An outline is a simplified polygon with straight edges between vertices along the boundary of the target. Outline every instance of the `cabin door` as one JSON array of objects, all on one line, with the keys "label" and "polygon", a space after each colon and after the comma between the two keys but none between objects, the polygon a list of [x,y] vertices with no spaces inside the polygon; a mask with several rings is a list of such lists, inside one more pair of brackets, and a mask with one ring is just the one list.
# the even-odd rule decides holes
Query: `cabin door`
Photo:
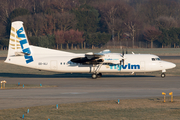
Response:
[{"label": "cabin door", "polygon": [[145,70],[145,63],[146,62],[142,61],[140,63],[140,70]]},{"label": "cabin door", "polygon": [[57,61],[56,60],[52,60],[50,63],[50,66],[52,70],[57,70],[58,66],[57,65]]}]

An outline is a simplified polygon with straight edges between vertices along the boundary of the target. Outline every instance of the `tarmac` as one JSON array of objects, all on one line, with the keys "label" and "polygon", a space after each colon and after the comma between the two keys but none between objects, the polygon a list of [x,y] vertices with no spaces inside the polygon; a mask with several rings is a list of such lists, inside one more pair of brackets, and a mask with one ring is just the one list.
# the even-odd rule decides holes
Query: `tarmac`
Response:
[{"label": "tarmac", "polygon": [[83,77],[75,75],[65,74],[66,77],[56,78],[58,77],[52,78],[13,78],[1,77],[0,80],[6,80],[8,84],[16,84],[19,82],[22,84],[33,84],[40,85],[38,84],[47,85],[55,85],[58,87],[46,88],[29,88],[19,89],[8,89],[0,90],[0,109],[18,108],[25,107],[52,105],[68,103],[74,103],[94,101],[98,101],[124,99],[150,98],[159,97],[163,97],[161,92],[165,92],[167,95],[171,92],[173,92],[174,96],[180,96],[180,77],[176,76],[168,77],[168,76],[164,78],[152,76],[128,76],[106,75],[102,76],[102,78],[95,79],[91,79],[90,74],[85,74]]}]

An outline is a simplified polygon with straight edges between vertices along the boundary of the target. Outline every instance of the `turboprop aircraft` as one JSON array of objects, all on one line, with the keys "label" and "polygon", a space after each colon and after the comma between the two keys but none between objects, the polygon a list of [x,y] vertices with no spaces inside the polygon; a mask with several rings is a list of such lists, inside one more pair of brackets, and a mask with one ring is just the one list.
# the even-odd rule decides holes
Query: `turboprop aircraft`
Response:
[{"label": "turboprop aircraft", "polygon": [[171,69],[177,66],[173,63],[160,60],[158,56],[150,54],[135,54],[113,53],[112,54],[110,50],[105,50],[98,53],[93,53],[91,52],[83,54],[78,54],[45,48],[29,45],[28,39],[25,32],[22,21],[14,21],[16,22],[12,22],[10,36],[8,53],[7,58],[5,61],[7,63],[18,65],[31,68],[50,71],[68,73],[92,73],[92,78],[95,79],[102,76],[102,73],[112,73],[129,72],[134,73],[139,72],[143,72],[162,71],[161,77],[165,77],[165,73],[167,69]]}]

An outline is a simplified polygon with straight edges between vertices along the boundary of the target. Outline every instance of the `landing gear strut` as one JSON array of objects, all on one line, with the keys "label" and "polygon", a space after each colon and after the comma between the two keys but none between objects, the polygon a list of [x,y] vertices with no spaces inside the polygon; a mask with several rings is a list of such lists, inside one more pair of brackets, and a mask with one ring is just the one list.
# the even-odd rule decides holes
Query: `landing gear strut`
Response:
[{"label": "landing gear strut", "polygon": [[93,64],[94,71],[92,75],[92,79],[100,78],[102,75],[102,73],[99,73],[99,71],[103,63],[102,63],[98,65],[95,71],[95,66]]},{"label": "landing gear strut", "polygon": [[163,79],[165,77],[165,73],[162,73],[161,76]]}]

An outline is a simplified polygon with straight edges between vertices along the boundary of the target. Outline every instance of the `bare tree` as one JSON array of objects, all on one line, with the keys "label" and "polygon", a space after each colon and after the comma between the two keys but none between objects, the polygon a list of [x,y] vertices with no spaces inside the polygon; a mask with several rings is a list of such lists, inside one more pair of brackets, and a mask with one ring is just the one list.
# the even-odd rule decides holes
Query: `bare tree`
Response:
[{"label": "bare tree", "polygon": [[0,0],[0,15],[1,21],[5,24],[9,23],[8,22],[7,19],[8,19],[10,14],[14,9],[19,8],[24,8],[30,10],[30,6],[29,8],[30,4],[29,6],[29,1],[21,0]]},{"label": "bare tree", "polygon": [[49,35],[53,34],[54,28],[55,30],[54,25],[54,18],[50,15],[44,15],[45,20],[43,22],[43,31],[42,31],[44,35],[51,34]]},{"label": "bare tree", "polygon": [[180,15],[178,14],[180,11],[180,4],[179,4],[174,0],[150,0],[148,1],[144,4],[143,4],[139,7],[138,12],[139,17],[143,19],[143,21],[147,24],[151,24],[151,25],[155,24],[155,21],[158,17],[163,16],[171,17],[175,18],[179,18]]},{"label": "bare tree", "polygon": [[124,27],[124,23],[122,19],[117,18],[116,20],[115,18],[115,25],[114,30],[117,35],[118,39],[117,37],[117,41],[120,41],[121,36],[122,36],[125,31]]},{"label": "bare tree", "polygon": [[85,39],[83,37],[83,32],[76,30],[75,32],[75,36],[74,40],[75,40],[77,44],[80,43],[81,43],[81,48],[83,48],[83,43]]},{"label": "bare tree", "polygon": [[107,25],[109,29],[109,32],[111,32],[113,36],[112,38],[114,42],[114,34],[115,24],[115,20],[117,16],[116,17],[117,10],[117,6],[115,5],[117,5],[114,1],[112,2],[108,1],[110,2],[106,2],[100,5],[98,6],[100,7],[98,7],[101,13],[103,18]]},{"label": "bare tree", "polygon": [[132,38],[132,46],[134,49],[134,41],[135,33],[136,29],[135,31],[136,24],[131,21],[131,22],[124,23],[126,22],[123,23],[128,27],[131,32],[130,35]]},{"label": "bare tree", "polygon": [[177,22],[173,17],[161,16],[157,18],[156,21],[156,26],[158,26],[160,28],[168,29],[174,27],[178,27],[178,23]]},{"label": "bare tree", "polygon": [[59,30],[55,32],[55,37],[57,46],[57,50],[60,43],[61,45],[61,50],[62,48],[62,44],[66,43],[65,42],[64,33],[64,31],[60,30],[62,31]]},{"label": "bare tree", "polygon": [[59,29],[65,31],[75,28],[75,26],[77,22],[75,18],[75,15],[67,12],[62,13],[61,14],[59,13],[55,14],[54,17],[56,19],[56,23],[57,29]]},{"label": "bare tree", "polygon": [[157,29],[153,26],[148,26],[150,27],[145,28],[143,36],[144,36],[144,39],[151,42],[151,48],[153,48],[153,41],[157,39],[161,34],[162,32]]},{"label": "bare tree", "polygon": [[[118,41],[120,37],[120,33],[122,35],[126,28],[126,26],[124,27],[125,23],[124,25],[125,22],[127,26],[129,24],[127,23],[126,22],[130,15],[132,15],[133,9],[129,5],[122,1],[119,1],[115,0],[113,1],[108,1],[102,4],[99,4],[97,8],[99,9],[103,20],[104,20],[108,27],[110,33],[112,33],[112,39],[114,42],[114,33],[116,32],[118,36]],[[128,28],[129,30],[129,27]]]},{"label": "bare tree", "polygon": [[50,8],[54,13],[60,12],[59,13],[67,12],[77,6],[78,2],[78,0],[46,0],[45,7],[44,11],[45,10]]}]

